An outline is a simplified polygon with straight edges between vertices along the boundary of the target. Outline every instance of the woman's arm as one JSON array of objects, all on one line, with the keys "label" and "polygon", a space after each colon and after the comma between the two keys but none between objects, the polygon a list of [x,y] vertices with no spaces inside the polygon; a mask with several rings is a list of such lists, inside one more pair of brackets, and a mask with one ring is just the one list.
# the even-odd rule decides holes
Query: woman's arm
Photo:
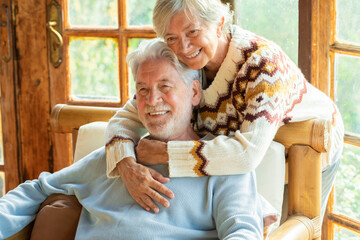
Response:
[{"label": "woman's arm", "polygon": [[116,165],[123,159],[127,157],[131,157],[134,159],[136,159],[134,148],[137,143],[141,137],[145,135],[147,131],[140,121],[138,115],[135,99],[129,99],[123,107],[119,109],[117,113],[110,119],[105,133],[106,146],[106,150],[107,172],[108,177],[120,177],[119,173],[117,170]]},{"label": "woman's arm", "polygon": [[160,194],[162,194],[170,199],[174,197],[174,193],[163,184],[169,181],[169,180],[156,171],[152,169],[143,166],[136,162],[135,146],[141,137],[147,133],[147,131],[139,120],[135,99],[131,99],[111,118],[106,130],[106,151],[107,173],[108,177],[121,177],[126,186],[127,189],[135,201],[146,210],[151,210],[158,213],[158,208],[155,202],[159,203],[165,207],[169,207],[169,203],[167,199]]}]

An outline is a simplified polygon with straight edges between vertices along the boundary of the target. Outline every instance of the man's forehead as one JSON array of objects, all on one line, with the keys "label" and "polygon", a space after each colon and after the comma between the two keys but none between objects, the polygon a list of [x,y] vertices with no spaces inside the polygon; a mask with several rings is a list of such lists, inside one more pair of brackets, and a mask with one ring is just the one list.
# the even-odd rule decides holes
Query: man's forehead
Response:
[{"label": "man's forehead", "polygon": [[180,75],[172,63],[163,59],[159,60],[159,59],[155,60],[150,60],[146,61],[139,65],[138,72],[137,70],[137,75],[136,84],[145,84],[145,82],[150,82],[148,81],[161,83],[168,82],[174,82],[179,80],[180,76]]},{"label": "man's forehead", "polygon": [[[171,79],[164,78],[158,79],[153,78],[152,81],[153,82],[155,82],[159,84],[164,83],[170,83],[172,82]],[[141,80],[141,78],[138,78],[136,82],[136,85],[147,85],[147,82]]]}]

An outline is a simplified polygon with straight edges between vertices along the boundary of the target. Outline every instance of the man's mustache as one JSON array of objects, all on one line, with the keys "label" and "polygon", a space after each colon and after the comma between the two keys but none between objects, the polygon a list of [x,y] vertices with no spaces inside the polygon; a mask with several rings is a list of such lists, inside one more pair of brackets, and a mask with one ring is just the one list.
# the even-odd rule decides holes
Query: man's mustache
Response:
[{"label": "man's mustache", "polygon": [[155,112],[167,111],[171,111],[172,109],[172,108],[169,104],[165,103],[161,103],[163,104],[159,104],[154,106],[146,106],[146,109],[145,107],[144,111],[146,114],[148,113]]}]

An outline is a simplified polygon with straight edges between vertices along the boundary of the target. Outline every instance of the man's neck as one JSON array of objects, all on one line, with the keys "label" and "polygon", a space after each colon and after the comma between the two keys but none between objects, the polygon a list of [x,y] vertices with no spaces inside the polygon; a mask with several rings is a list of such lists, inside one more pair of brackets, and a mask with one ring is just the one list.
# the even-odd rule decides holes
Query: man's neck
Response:
[{"label": "man's neck", "polygon": [[153,139],[165,142],[172,141],[195,141],[200,139],[200,138],[191,127],[190,125],[188,128],[183,131],[180,132],[182,133],[175,135],[175,134],[169,137],[165,138],[157,137],[150,135],[149,139]]}]

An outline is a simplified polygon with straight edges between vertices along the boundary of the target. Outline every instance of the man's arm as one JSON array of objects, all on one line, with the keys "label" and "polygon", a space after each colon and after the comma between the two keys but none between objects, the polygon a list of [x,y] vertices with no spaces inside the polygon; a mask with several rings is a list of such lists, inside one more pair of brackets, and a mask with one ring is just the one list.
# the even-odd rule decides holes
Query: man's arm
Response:
[{"label": "man's arm", "polygon": [[22,229],[34,220],[41,203],[50,195],[55,194],[75,195],[81,198],[81,193],[85,193],[89,192],[87,188],[100,176],[105,176],[106,168],[105,163],[105,155],[104,148],[103,148],[96,151],[79,161],[70,166],[52,174],[45,172],[41,173],[38,179],[31,181],[27,181],[8,193],[0,199],[0,239],[4,239],[13,235]]},{"label": "man's arm", "polygon": [[263,238],[263,217],[260,199],[256,191],[256,181],[254,172],[244,174],[231,176],[217,177],[213,177],[212,180],[215,181],[213,205],[213,212],[219,239],[239,239],[250,240],[252,239],[257,240]]}]

